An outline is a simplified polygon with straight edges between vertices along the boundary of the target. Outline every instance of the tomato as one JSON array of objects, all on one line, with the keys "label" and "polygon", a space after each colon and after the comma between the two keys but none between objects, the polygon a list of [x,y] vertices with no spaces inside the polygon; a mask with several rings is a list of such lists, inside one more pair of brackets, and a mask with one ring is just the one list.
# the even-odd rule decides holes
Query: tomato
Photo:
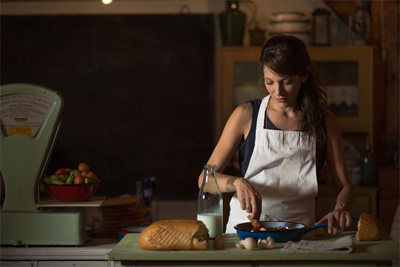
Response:
[{"label": "tomato", "polygon": [[84,171],[80,174],[85,178],[89,176],[89,172],[85,171]]},{"label": "tomato", "polygon": [[90,168],[88,164],[84,163],[80,163],[78,166],[78,170],[82,172],[86,171],[86,172],[90,171]]},{"label": "tomato", "polygon": [[87,176],[87,178],[91,179],[92,180],[97,181],[98,179],[97,175],[95,173],[91,172],[89,172]]},{"label": "tomato", "polygon": [[56,170],[54,174],[54,175],[58,177],[58,176],[63,175],[67,174],[66,173],[66,170],[64,168],[60,168]]},{"label": "tomato", "polygon": [[82,184],[84,180],[83,176],[79,173],[77,173],[74,178],[74,184]]}]

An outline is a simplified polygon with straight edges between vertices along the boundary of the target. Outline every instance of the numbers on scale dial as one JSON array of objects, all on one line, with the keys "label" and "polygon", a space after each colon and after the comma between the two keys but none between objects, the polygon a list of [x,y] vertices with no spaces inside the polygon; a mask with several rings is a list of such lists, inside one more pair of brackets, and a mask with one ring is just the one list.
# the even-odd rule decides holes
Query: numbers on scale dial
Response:
[{"label": "numbers on scale dial", "polygon": [[0,96],[0,115],[1,129],[4,135],[7,136],[17,134],[22,134],[29,135],[33,137],[35,136],[48,115],[53,104],[50,100],[31,94],[9,94]]}]

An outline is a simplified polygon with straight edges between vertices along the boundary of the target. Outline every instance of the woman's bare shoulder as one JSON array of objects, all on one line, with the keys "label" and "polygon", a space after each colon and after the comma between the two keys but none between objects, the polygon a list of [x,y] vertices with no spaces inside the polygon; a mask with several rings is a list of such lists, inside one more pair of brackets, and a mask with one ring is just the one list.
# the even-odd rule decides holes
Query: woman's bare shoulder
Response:
[{"label": "woman's bare shoulder", "polygon": [[240,115],[245,116],[249,116],[249,114],[251,118],[252,112],[252,108],[250,103],[245,103],[240,105],[235,108],[235,112],[238,112]]},{"label": "woman's bare shoulder", "polygon": [[327,110],[325,112],[325,122],[326,128],[328,135],[339,134],[340,136],[340,129],[339,125],[335,116],[331,111]]},{"label": "woman's bare shoulder", "polygon": [[251,124],[252,113],[252,109],[251,104],[247,103],[237,106],[235,109],[228,120],[228,121],[225,127],[226,129],[230,129],[237,133],[246,134],[248,131]]}]

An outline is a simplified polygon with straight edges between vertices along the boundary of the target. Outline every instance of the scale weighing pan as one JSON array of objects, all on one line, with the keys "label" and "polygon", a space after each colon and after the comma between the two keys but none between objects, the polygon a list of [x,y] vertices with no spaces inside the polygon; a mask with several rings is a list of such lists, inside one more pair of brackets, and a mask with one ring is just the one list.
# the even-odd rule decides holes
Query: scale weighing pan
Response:
[{"label": "scale weighing pan", "polygon": [[38,208],[39,188],[40,181],[51,155],[60,125],[63,103],[63,97],[55,91],[44,87],[28,84],[8,84],[0,87],[0,148],[1,154],[0,161],[1,179],[1,194],[0,229],[2,245],[82,245],[85,239],[84,218],[82,210],[78,208]]}]

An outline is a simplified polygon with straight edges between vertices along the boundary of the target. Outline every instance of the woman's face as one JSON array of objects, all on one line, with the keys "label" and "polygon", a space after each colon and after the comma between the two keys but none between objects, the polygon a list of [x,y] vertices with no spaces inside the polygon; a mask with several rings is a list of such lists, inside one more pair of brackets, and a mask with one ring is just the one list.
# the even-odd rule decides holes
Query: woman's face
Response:
[{"label": "woman's face", "polygon": [[301,75],[291,76],[281,76],[276,74],[272,71],[265,65],[263,69],[264,75],[264,84],[273,101],[281,108],[291,107],[295,107],[297,102],[296,100],[302,83],[304,83],[307,79],[308,75],[300,76]]}]

